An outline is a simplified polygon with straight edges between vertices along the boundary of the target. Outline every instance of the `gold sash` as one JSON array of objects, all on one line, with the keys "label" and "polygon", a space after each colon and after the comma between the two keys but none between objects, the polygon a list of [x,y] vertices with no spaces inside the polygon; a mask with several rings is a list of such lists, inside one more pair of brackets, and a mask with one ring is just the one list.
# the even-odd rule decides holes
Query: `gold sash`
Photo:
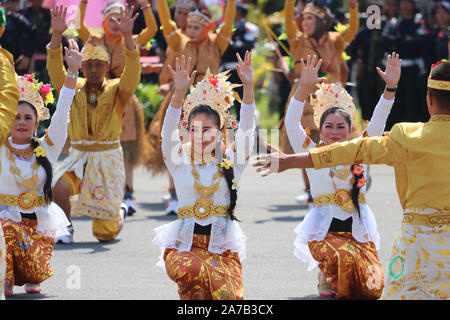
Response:
[{"label": "gold sash", "polygon": [[[335,204],[341,207],[345,211],[351,213],[354,211],[354,206],[351,197],[351,192],[345,189],[339,189],[332,194],[325,194],[320,196],[314,197],[313,202],[314,207],[320,206],[324,205]],[[366,203],[366,197],[364,193],[360,193],[358,199],[358,203]]]},{"label": "gold sash", "polygon": [[419,214],[408,212],[404,212],[402,223],[408,225],[414,225],[437,226],[442,226],[450,224],[450,212],[443,212],[431,214]]},{"label": "gold sash", "polygon": [[210,199],[201,198],[196,201],[195,206],[189,206],[183,207],[178,209],[178,219],[190,218],[193,217],[200,220],[205,220],[212,216],[218,216],[227,217],[229,216],[228,211],[228,206],[224,205],[213,205]]},{"label": "gold sash", "polygon": [[4,205],[20,207],[23,210],[30,210],[35,207],[44,206],[48,204],[46,201],[44,196],[37,196],[37,192],[35,190],[28,192],[24,192],[19,195],[0,194],[0,204]]}]

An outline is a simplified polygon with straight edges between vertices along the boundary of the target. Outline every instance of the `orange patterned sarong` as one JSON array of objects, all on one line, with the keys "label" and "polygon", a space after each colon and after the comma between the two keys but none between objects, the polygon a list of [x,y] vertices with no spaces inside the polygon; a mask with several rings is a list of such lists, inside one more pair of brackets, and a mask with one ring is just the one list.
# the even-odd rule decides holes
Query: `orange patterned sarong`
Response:
[{"label": "orange patterned sarong", "polygon": [[327,282],[336,293],[336,298],[353,299],[377,299],[381,296],[384,286],[384,280],[382,266],[379,260],[375,246],[372,242],[366,242],[362,243],[355,240],[350,232],[328,232],[323,241],[315,241],[309,242],[309,248],[313,258],[319,262],[319,268],[324,272]]},{"label": "orange patterned sarong", "polygon": [[54,245],[54,239],[36,233],[37,224],[37,220],[27,219],[23,218],[21,222],[5,221],[1,221],[5,238],[6,248],[6,281],[13,285],[21,286],[27,283],[34,284],[39,284],[53,275],[52,269],[50,267],[50,262]]},{"label": "orange patterned sarong", "polygon": [[192,247],[190,251],[181,252],[172,248],[165,250],[164,259],[167,272],[170,279],[177,283],[179,288],[178,292],[181,300],[243,300],[243,296],[244,290],[242,280],[242,267],[237,252],[226,251],[221,254],[212,253],[208,251],[209,235],[200,235],[194,234],[192,243]]}]

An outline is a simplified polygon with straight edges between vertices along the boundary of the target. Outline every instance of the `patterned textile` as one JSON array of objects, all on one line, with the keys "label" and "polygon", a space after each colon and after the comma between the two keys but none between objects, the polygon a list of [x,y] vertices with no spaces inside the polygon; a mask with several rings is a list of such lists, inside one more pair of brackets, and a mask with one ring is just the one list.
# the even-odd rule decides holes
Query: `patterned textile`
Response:
[{"label": "patterned textile", "polygon": [[167,271],[169,278],[178,284],[180,300],[243,300],[242,267],[237,252],[226,251],[222,254],[215,254],[207,251],[210,236],[194,234],[191,251],[184,252],[180,252],[175,249],[166,249],[164,256]]},{"label": "patterned textile", "polygon": [[36,233],[37,224],[37,220],[27,219],[23,219],[20,223],[9,221],[1,221],[5,238],[6,248],[6,276],[5,280],[14,285],[20,286],[27,283],[36,284],[40,283],[52,276],[53,272],[50,266],[50,262],[54,245],[53,238],[46,237]]},{"label": "patterned textile", "polygon": [[4,292],[4,284],[6,269],[6,254],[5,241],[3,231],[3,229],[0,225],[0,300],[4,300],[5,299]]},{"label": "patterned textile", "polygon": [[400,231],[394,240],[389,267],[387,271],[386,287],[383,292],[382,299],[405,299],[409,300],[418,299],[450,299],[450,226],[448,225],[437,227],[408,225],[402,224]]},{"label": "patterned textile", "polygon": [[[91,152],[80,151],[72,148],[69,155],[55,171],[55,182],[67,172],[74,172],[80,181],[81,185],[80,194],[76,205],[72,211],[74,216],[84,215],[99,219],[110,220],[120,220],[120,205],[123,197],[123,193],[125,182],[123,155],[122,149],[120,148],[105,151]],[[71,185],[71,189],[79,189]]]},{"label": "patterned textile", "polygon": [[326,236],[323,241],[315,241],[309,242],[309,247],[312,255],[319,263],[319,267],[325,274],[327,282],[336,293],[336,298],[365,299],[378,299],[381,295],[384,286],[383,281],[383,270],[376,251],[375,245],[371,242],[360,243],[353,238],[351,233],[345,232],[329,232]]}]

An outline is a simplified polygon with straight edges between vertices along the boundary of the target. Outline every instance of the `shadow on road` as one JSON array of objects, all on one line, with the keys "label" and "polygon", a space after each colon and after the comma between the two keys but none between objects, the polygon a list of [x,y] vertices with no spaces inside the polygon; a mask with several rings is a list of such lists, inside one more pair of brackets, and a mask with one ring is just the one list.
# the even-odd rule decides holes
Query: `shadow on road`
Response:
[{"label": "shadow on road", "polygon": [[21,293],[16,293],[16,291],[21,290],[25,291],[24,290],[23,288],[16,286],[14,288],[14,295],[11,297],[6,298],[6,300],[36,300],[49,299],[53,299],[57,297],[55,296],[49,296],[45,294],[41,293],[37,294],[26,294],[25,292]]},{"label": "shadow on road", "polygon": [[266,209],[270,212],[280,212],[295,211],[297,212],[301,210],[306,210],[308,209],[308,205],[304,205],[297,204],[293,205],[274,205]]},{"label": "shadow on road", "polygon": [[119,239],[114,239],[114,240],[107,242],[91,241],[93,242],[77,242],[70,244],[63,244],[61,243],[55,244],[54,251],[65,251],[72,250],[87,249],[91,249],[93,250],[84,254],[93,254],[101,252],[109,251],[112,250],[108,247],[122,241]]}]

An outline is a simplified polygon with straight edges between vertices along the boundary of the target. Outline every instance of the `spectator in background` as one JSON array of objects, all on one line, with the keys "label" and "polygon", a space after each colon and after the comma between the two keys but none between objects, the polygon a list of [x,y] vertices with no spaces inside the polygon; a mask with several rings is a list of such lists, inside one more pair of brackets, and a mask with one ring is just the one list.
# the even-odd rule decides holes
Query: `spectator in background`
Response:
[{"label": "spectator in background", "polygon": [[383,4],[383,0],[370,0],[367,2],[368,6],[375,5],[381,7],[381,28],[377,29],[369,29],[366,23],[361,23],[361,27],[355,39],[349,46],[347,50],[355,69],[354,76],[354,80],[356,84],[356,91],[358,102],[362,112],[362,117],[365,121],[370,119],[381,94],[384,89],[384,83],[380,79],[376,71],[376,67],[382,65],[384,52],[378,49],[382,47],[382,31],[386,25],[391,19],[396,18],[398,5],[396,0],[388,0]]},{"label": "spectator in background", "polygon": [[[229,81],[232,83],[240,83],[240,79],[236,70],[237,61],[236,54],[237,52],[241,57],[245,56],[246,50],[250,51],[254,48],[259,35],[259,27],[247,21],[246,20],[248,12],[248,8],[243,4],[237,1],[236,8],[235,26],[234,26],[235,30],[233,34],[232,39],[227,49],[222,57],[222,63],[220,71],[231,70]],[[236,115],[239,121],[240,109],[240,103],[235,101]],[[242,97],[243,92],[241,87],[234,89]]]},{"label": "spectator in background", "polygon": [[0,45],[13,54],[16,72],[20,75],[28,73],[36,46],[36,41],[37,37],[36,30],[31,22],[21,14],[16,11],[20,1],[18,0],[8,0],[3,4],[6,14],[6,26],[5,31],[0,41]]},{"label": "spectator in background", "polygon": [[402,57],[402,76],[398,84],[397,92],[394,106],[386,124],[386,130],[390,130],[395,123],[402,122],[423,122],[428,121],[429,116],[426,104],[426,85],[427,71],[424,58],[427,53],[430,49],[426,47],[425,31],[426,27],[422,14],[417,10],[416,6],[417,0],[400,0],[399,5],[399,17],[390,19],[383,31],[382,40],[385,58],[389,52],[395,52]]},{"label": "spectator in background", "polygon": [[449,51],[450,27],[449,28],[450,16],[450,1],[443,0],[445,1],[440,1],[432,12],[436,24],[433,26],[431,34],[434,40],[434,44],[433,46],[435,53],[434,62],[442,59],[446,59],[450,60]]}]

